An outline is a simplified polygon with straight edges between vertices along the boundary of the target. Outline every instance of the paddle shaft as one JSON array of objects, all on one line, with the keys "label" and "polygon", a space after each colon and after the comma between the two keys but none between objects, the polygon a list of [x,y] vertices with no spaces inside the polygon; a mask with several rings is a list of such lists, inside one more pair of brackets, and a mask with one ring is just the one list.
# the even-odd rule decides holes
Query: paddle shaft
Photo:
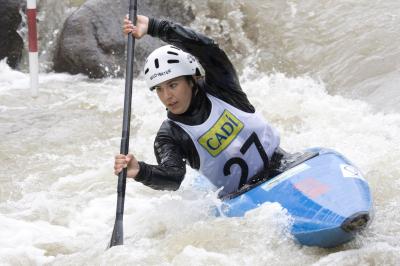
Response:
[{"label": "paddle shaft", "polygon": [[[127,55],[126,74],[125,85],[124,108],[123,119],[122,134],[120,150],[120,154],[128,155],[129,150],[130,122],[131,116],[132,89],[133,77],[134,49],[135,43],[135,39],[131,33],[128,34]],[[118,176],[118,181],[117,192],[118,196],[117,198],[116,217],[113,231],[109,247],[117,245],[123,245],[123,219],[127,172],[127,168],[123,168],[123,169]],[[129,18],[136,26],[137,10],[137,0],[130,0],[129,7]]]}]

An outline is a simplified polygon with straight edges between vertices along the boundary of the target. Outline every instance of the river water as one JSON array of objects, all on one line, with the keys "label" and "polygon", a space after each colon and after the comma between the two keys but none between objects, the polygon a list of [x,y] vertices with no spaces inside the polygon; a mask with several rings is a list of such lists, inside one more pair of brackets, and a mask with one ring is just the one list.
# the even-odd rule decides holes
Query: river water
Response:
[{"label": "river water", "polygon": [[[227,52],[239,70],[243,88],[258,111],[281,132],[282,148],[292,152],[316,145],[338,150],[360,167],[369,183],[374,200],[375,217],[369,228],[354,241],[334,249],[304,247],[295,243],[288,232],[290,218],[278,204],[266,204],[242,218],[214,217],[208,210],[219,203],[214,193],[193,188],[197,174],[189,169],[182,187],[176,192],[156,191],[128,180],[124,221],[125,245],[105,250],[111,235],[115,216],[117,178],[113,174],[113,156],[119,149],[121,129],[124,79],[91,80],[81,75],[42,73],[40,77],[40,95],[34,100],[29,93],[29,76],[23,72],[12,70],[2,60],[0,69],[0,265],[400,265],[400,140],[400,94],[398,90],[400,66],[399,38],[400,2],[394,0],[378,1],[289,1],[187,1],[197,16],[192,26],[213,36]],[[133,82],[134,92],[131,137],[131,151],[141,160],[154,164],[153,141],[156,133],[165,116],[165,111],[155,95],[147,90],[142,78]]]}]

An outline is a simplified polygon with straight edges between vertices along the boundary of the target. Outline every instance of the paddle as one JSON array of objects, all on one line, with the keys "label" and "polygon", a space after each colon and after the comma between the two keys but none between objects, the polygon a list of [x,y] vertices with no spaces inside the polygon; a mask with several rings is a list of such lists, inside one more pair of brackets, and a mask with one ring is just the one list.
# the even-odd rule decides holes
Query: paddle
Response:
[{"label": "paddle", "polygon": [[[128,155],[129,150],[129,141],[130,129],[131,109],[132,93],[133,73],[134,51],[135,39],[130,32],[128,35],[127,56],[124,103],[122,134],[120,150],[120,154]],[[118,174],[117,198],[116,217],[113,231],[109,246],[110,247],[117,245],[123,245],[123,218],[125,194],[126,186],[127,168],[125,168]],[[129,18],[136,26],[137,8],[137,0],[130,0],[129,5]]]}]

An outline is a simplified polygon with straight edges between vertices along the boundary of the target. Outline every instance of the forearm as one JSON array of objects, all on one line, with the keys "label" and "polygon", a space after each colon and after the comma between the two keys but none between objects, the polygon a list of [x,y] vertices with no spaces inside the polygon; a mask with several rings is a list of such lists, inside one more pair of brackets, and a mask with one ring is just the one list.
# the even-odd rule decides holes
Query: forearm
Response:
[{"label": "forearm", "polygon": [[184,178],[186,170],[184,164],[180,166],[173,166],[153,165],[147,164],[144,162],[139,162],[140,170],[138,174],[135,178],[135,180],[144,184],[145,185],[157,190],[177,190],[181,183]]},{"label": "forearm", "polygon": [[219,49],[217,44],[215,44],[213,40],[191,29],[170,21],[164,20],[160,20],[153,18],[149,18],[148,29],[147,34],[159,38],[165,42],[176,46],[184,49],[190,53],[194,55],[199,59],[206,56],[193,49],[204,47],[211,48],[213,47]]},{"label": "forearm", "polygon": [[168,121],[164,121],[157,134],[154,144],[154,151],[158,165],[153,165],[147,164],[143,162],[139,162],[139,172],[135,179],[143,184],[158,190],[177,190],[185,176],[186,170],[186,165],[180,145],[183,143],[174,138],[179,134],[171,129]]}]

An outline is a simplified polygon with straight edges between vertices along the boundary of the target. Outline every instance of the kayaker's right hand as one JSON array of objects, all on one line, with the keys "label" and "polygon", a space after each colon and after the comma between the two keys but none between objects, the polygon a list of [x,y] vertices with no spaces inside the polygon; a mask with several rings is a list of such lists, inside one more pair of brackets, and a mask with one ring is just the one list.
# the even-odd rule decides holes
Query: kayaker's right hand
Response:
[{"label": "kayaker's right hand", "polygon": [[139,172],[140,168],[139,164],[135,157],[131,154],[126,155],[126,156],[122,154],[119,154],[115,156],[114,170],[114,174],[117,175],[121,172],[123,168],[127,167],[128,168],[127,175],[128,178],[135,178]]},{"label": "kayaker's right hand", "polygon": [[149,18],[145,16],[139,15],[137,15],[137,20],[136,25],[135,27],[130,19],[129,21],[128,15],[124,18],[123,33],[126,35],[131,32],[133,36],[137,39],[139,39],[146,35],[148,30]]}]

